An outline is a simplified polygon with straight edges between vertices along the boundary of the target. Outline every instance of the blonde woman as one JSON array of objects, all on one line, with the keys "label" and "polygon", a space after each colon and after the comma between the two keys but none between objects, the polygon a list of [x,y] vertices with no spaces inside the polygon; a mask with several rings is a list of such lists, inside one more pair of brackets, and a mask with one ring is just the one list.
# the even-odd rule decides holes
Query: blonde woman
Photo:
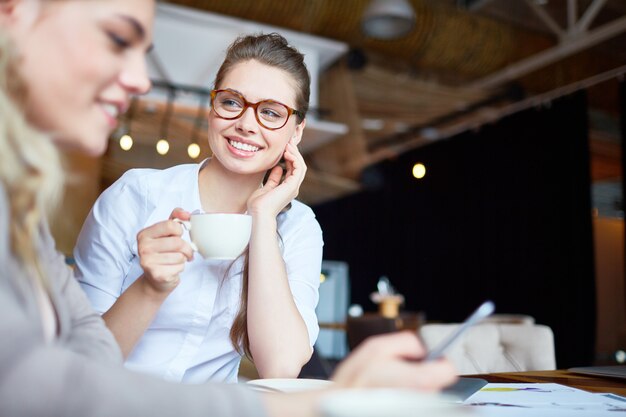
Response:
[{"label": "blonde woman", "polygon": [[[45,212],[51,201],[58,200],[62,177],[56,147],[76,149],[95,156],[105,151],[108,136],[116,124],[115,116],[124,110],[131,94],[141,94],[149,88],[145,67],[145,52],[150,47],[154,4],[152,0],[2,0],[0,4],[0,317],[0,416],[181,416],[314,416],[321,392],[295,395],[260,395],[235,385],[177,385],[127,371],[121,365],[123,355],[98,314],[93,311],[60,254],[56,251],[45,221]],[[343,363],[334,377],[336,387],[402,386],[417,389],[437,389],[454,380],[454,372],[447,362],[419,363],[414,361],[424,354],[415,335],[397,334],[368,342]]]}]

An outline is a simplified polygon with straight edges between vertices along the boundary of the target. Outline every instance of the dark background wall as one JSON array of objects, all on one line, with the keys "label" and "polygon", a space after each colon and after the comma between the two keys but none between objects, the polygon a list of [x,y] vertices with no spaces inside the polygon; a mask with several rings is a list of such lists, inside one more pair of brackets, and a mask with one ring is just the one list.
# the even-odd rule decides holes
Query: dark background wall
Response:
[{"label": "dark background wall", "polygon": [[[584,93],[578,93],[540,108],[522,112],[472,132],[430,145],[370,168],[366,174],[375,188],[314,208],[324,232],[325,258],[349,262],[351,285],[351,302],[362,304],[367,311],[376,309],[368,299],[380,275],[386,275],[406,299],[405,309],[425,312],[430,320],[461,321],[484,299],[494,299],[499,313],[520,313],[533,315],[539,323],[551,326],[555,333],[558,368],[590,364],[593,358],[595,326],[595,300],[586,99]],[[428,174],[421,181],[411,177],[411,168],[416,161],[426,164]]]}]

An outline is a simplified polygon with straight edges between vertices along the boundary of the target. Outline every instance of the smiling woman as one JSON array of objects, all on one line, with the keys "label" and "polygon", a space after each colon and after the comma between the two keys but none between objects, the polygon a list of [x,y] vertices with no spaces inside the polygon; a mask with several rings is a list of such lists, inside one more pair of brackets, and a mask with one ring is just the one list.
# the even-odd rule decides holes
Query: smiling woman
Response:
[{"label": "smiling woman", "polygon": [[[213,395],[205,389],[194,397],[192,390],[124,372],[119,348],[98,315],[90,309],[84,295],[54,245],[44,218],[45,212],[60,195],[62,172],[56,145],[93,154],[103,153],[118,112],[124,110],[130,94],[144,92],[149,85],[144,66],[145,52],[151,41],[153,0],[48,1],[30,0],[5,0],[0,3],[0,266],[0,332],[3,342],[0,349],[0,415],[33,416],[42,415],[73,416],[106,415],[205,415],[209,409],[224,416],[233,409],[236,415],[260,413],[261,404],[254,396],[232,386],[226,393],[216,387]],[[120,46],[118,37],[126,40],[125,46]]]},{"label": "smiling woman", "polygon": [[[150,85],[145,66],[145,52],[150,47],[153,10],[150,0],[136,1],[100,1],[90,2],[72,1],[70,8],[66,1],[28,1],[18,2],[15,11],[20,14],[20,19],[11,19],[7,22],[13,24],[12,32],[17,44],[29,46],[22,49],[22,74],[29,87],[27,110],[29,119],[42,129],[51,132],[55,141],[62,146],[83,151],[93,155],[98,155],[104,152],[109,134],[117,123],[117,116],[127,109],[131,94],[140,94],[146,92]],[[2,2],[6,8],[16,1]]]},{"label": "smiling woman", "polygon": [[[0,416],[67,416],[125,415],[153,417],[218,415],[223,416],[314,416],[320,392],[297,396],[261,395],[237,385],[190,386],[169,383],[122,369],[120,349],[100,317],[90,307],[62,256],[56,251],[43,213],[58,196],[62,177],[56,145],[95,154],[100,153],[112,128],[110,117],[123,110],[129,94],[149,88],[143,62],[151,38],[152,0],[5,0],[0,2],[0,266],[0,377]],[[430,389],[439,387],[454,378],[450,365],[405,363],[404,358],[418,358],[422,351],[416,336],[405,334],[372,342],[341,367],[334,382],[337,387],[394,385]],[[255,202],[254,209],[260,213],[283,204],[278,191],[277,169],[256,197],[271,201]],[[276,246],[261,250],[259,246],[275,242],[258,238],[250,244],[250,270],[257,269],[258,255],[267,256],[275,267]],[[274,274],[278,308],[269,307],[273,314],[285,312],[283,276]],[[301,168],[294,148],[284,153],[291,173]],[[265,361],[264,344],[256,345],[256,335],[250,334],[251,350]],[[231,315],[224,313],[211,318],[216,323],[230,323]],[[83,58],[92,56],[106,68],[97,68]],[[250,309],[257,313],[259,306],[251,294]],[[268,219],[257,215],[261,229],[268,226]],[[158,291],[153,291],[151,300],[160,305]],[[385,376],[388,369],[395,369],[393,380]],[[227,333],[216,332],[217,338],[228,339]],[[172,188],[188,191],[175,181]],[[302,296],[312,298],[300,284]],[[301,347],[303,331],[294,345]],[[297,226],[299,218],[284,221]],[[71,120],[67,107],[77,112]],[[231,293],[225,283],[219,291]],[[76,97],[64,90],[76,90]],[[291,336],[289,328],[284,328],[285,335]],[[190,332],[189,340],[199,336]],[[55,56],[67,51],[68,56]],[[288,320],[278,324],[294,324]],[[425,378],[415,378],[416,372]]]},{"label": "smiling woman", "polygon": [[[78,277],[93,306],[101,313],[122,347],[129,368],[153,374],[169,380],[198,383],[213,380],[236,382],[241,354],[252,357],[261,377],[296,377],[311,355],[318,331],[315,309],[317,303],[323,244],[321,230],[311,209],[295,200],[307,168],[297,146],[302,136],[308,104],[310,78],[301,54],[277,34],[240,37],[230,46],[225,60],[216,77],[208,120],[208,142],[214,157],[196,165],[183,165],[164,170],[131,170],[101,196],[87,219],[79,238],[75,252]],[[180,226],[174,219],[187,220],[192,211],[210,212],[247,213],[252,217],[252,231],[248,250],[233,262],[205,260],[194,254]]]}]

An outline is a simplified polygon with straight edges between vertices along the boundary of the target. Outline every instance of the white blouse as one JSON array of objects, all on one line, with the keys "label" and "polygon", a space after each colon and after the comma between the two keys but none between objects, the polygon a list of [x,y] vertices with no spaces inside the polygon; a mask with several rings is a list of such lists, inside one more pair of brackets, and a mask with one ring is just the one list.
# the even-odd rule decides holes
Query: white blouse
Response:
[{"label": "white blouse", "polygon": [[[211,380],[236,383],[240,357],[229,340],[229,332],[240,303],[242,260],[230,261],[205,260],[197,253],[192,262],[187,263],[179,285],[166,299],[149,328],[140,340],[126,362],[128,368],[178,382],[201,383]],[[190,212],[201,209],[198,181],[198,174],[202,164],[186,164],[164,170],[142,169],[130,170],[100,196],[91,211],[79,236],[74,255],[76,262],[76,275],[94,308],[101,314],[107,311],[121,294],[143,273],[137,253],[136,235],[141,229],[168,218],[173,208],[180,207]],[[323,245],[321,229],[311,209],[298,201],[293,201],[291,209],[279,215],[277,221],[290,288],[296,305],[307,327],[311,346],[315,344],[319,331],[315,310],[317,304]],[[188,232],[182,238],[189,240]]]}]

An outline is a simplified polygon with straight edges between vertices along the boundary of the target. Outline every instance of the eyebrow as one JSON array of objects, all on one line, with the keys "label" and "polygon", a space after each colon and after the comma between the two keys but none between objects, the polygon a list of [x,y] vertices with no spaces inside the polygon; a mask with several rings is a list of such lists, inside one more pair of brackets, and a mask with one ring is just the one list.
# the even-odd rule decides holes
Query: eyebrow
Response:
[{"label": "eyebrow", "polygon": [[245,98],[244,94],[241,92],[235,89],[231,88],[226,88],[226,90],[236,93],[240,95]]},{"label": "eyebrow", "polygon": [[[249,101],[242,92],[232,88],[226,88],[223,90],[227,90],[236,93],[240,95],[245,99]],[[275,99],[269,98],[264,98],[260,100],[257,102],[267,101],[271,101],[283,104],[282,102]]]},{"label": "eyebrow", "polygon": [[[146,32],[142,24],[136,19],[131,16],[120,14],[118,14],[117,17],[129,23],[134,30],[136,35],[139,39],[144,40]],[[151,43],[147,49],[147,52],[149,52],[153,49],[154,45]]]}]

